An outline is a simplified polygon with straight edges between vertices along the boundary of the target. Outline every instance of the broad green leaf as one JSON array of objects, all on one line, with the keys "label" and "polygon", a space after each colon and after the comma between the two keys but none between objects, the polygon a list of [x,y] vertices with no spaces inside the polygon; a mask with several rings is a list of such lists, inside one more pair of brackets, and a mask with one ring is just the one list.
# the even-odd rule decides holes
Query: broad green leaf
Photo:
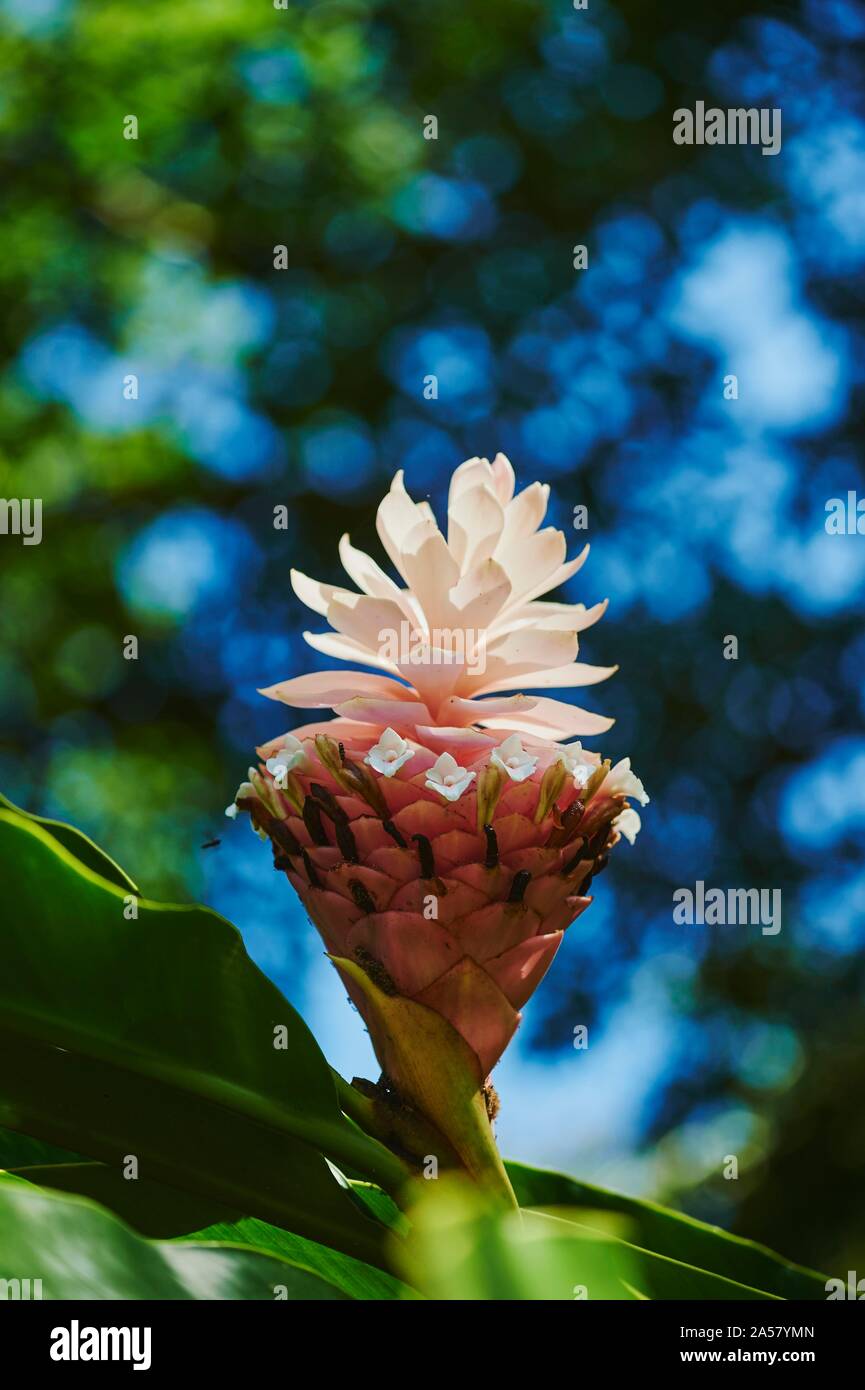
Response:
[{"label": "broad green leaf", "polygon": [[253,1218],[243,1218],[233,1223],[216,1223],[185,1238],[199,1242],[240,1244],[262,1252],[294,1260],[319,1274],[352,1298],[359,1300],[416,1300],[422,1296],[406,1284],[383,1271],[334,1250]]},{"label": "broad green leaf", "polygon": [[690,1266],[785,1299],[825,1299],[825,1276],[784,1259],[767,1248],[651,1202],[624,1196],[556,1173],[509,1161],[506,1165],[514,1189],[522,1207],[577,1209],[580,1223],[604,1230],[612,1217],[625,1218],[629,1224],[629,1241],[638,1246]]},{"label": "broad green leaf", "polygon": [[438,1299],[523,1301],[684,1299],[751,1301],[774,1298],[771,1294],[639,1248],[628,1240],[580,1223],[580,1212],[562,1216],[528,1210],[513,1212],[492,1204],[462,1180],[444,1177],[411,1210],[412,1233],[399,1247],[395,1256],[407,1279],[427,1296]]},{"label": "broad green leaf", "polygon": [[81,1156],[44,1141],[17,1131],[0,1127],[0,1170],[18,1168],[23,1166],[72,1163],[81,1161]]},{"label": "broad green leaf", "polygon": [[405,1234],[408,1229],[408,1222],[402,1211],[388,1195],[373,1184],[361,1181],[351,1181],[349,1185],[354,1198],[380,1222],[400,1234]]},{"label": "broad green leaf", "polygon": [[218,915],[200,907],[175,907],[137,900],[137,919],[123,915],[128,896],[81,864],[41,827],[8,812],[0,812],[0,866],[9,908],[0,931],[4,967],[0,980],[0,1124],[119,1166],[127,1153],[139,1157],[142,1175],[223,1203],[229,1207],[286,1226],[371,1261],[381,1244],[377,1228],[333,1179],[317,1149],[394,1188],[406,1174],[398,1159],[341,1115],[328,1065],[299,1015],[248,958],[238,932]]},{"label": "broad green leaf", "polygon": [[[352,1196],[338,1184],[321,1155],[289,1135],[164,1083],[30,1040],[23,1050],[20,1037],[0,1030],[0,1122],[40,1133],[56,1144],[84,1151],[121,1172],[129,1156],[138,1159],[140,1179],[176,1188],[235,1212],[258,1216],[375,1264],[383,1262],[383,1229],[362,1214]],[[170,1231],[174,1235],[201,1223],[198,1219]]]},{"label": "broad green leaf", "polygon": [[443,1177],[429,1184],[429,1189],[411,1211],[412,1235],[400,1248],[398,1257],[406,1279],[431,1299],[453,1301],[563,1301],[605,1299],[629,1300],[634,1297],[626,1285],[635,1278],[632,1256],[626,1245],[590,1232],[583,1233],[568,1223],[547,1221],[541,1217],[492,1205],[460,1179]]},{"label": "broad green leaf", "polygon": [[[41,1298],[52,1300],[270,1300],[345,1300],[349,1295],[302,1262],[239,1247],[147,1241],[110,1213],[85,1200],[50,1193],[13,1179],[0,1182],[0,1281],[32,1281],[41,1280]],[[4,1285],[6,1297],[20,1295],[20,1286]]]},{"label": "broad green leaf", "polygon": [[194,1232],[219,1222],[236,1222],[242,1214],[218,1203],[146,1178],[126,1178],[119,1167],[92,1161],[72,1163],[53,1163],[22,1166],[7,1169],[7,1174],[40,1187],[88,1198],[111,1211],[140,1234],[153,1238],[172,1238]]},{"label": "broad green leaf", "polygon": [[81,831],[65,823],[33,814],[16,806],[0,792],[0,809],[8,811],[41,827],[71,853],[75,859],[127,893],[138,893],[137,885],[112,858]]},{"label": "broad green leaf", "polygon": [[293,1261],[317,1273],[354,1298],[383,1300],[412,1299],[420,1296],[384,1271],[340,1252],[266,1222],[251,1218],[147,1179],[126,1179],[118,1169],[94,1162],[70,1164],[45,1164],[8,1171],[7,1176],[45,1188],[89,1198],[113,1213],[140,1234],[153,1238],[177,1237],[211,1245],[242,1246]]}]

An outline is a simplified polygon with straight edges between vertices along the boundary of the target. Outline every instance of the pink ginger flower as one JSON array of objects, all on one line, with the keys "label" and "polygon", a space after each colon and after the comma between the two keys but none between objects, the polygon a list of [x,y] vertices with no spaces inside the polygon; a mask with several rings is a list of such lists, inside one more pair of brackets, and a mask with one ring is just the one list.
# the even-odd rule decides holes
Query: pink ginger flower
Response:
[{"label": "pink ginger flower", "polygon": [[[484,1166],[454,1119],[454,1066],[482,1096],[490,1073],[516,1030],[522,1008],[546,973],[569,925],[591,904],[590,885],[623,834],[632,844],[640,822],[628,800],[649,801],[626,759],[614,767],[569,738],[603,733],[613,721],[570,704],[525,691],[593,685],[616,670],[578,663],[579,634],[603,616],[607,602],[587,607],[540,599],[580,570],[589,549],[567,562],[565,535],[543,523],[550,488],[535,482],[515,497],[512,465],[500,453],[493,462],[473,458],[456,469],[450,487],[446,540],[428,504],[411,500],[398,473],[376,516],[379,537],[405,588],[342,536],[340,559],[360,593],[292,572],[293,588],[302,601],[326,619],[332,631],[304,635],[315,651],[370,668],[301,675],[260,692],[291,706],[333,711],[336,717],[295,729],[258,749],[262,762],[239,791],[236,803],[273,844],[274,862],[295,888],[369,1029],[390,1092],[419,1110],[447,1136],[469,1170]],[[447,1051],[450,1089],[437,1090],[432,1074]]]}]

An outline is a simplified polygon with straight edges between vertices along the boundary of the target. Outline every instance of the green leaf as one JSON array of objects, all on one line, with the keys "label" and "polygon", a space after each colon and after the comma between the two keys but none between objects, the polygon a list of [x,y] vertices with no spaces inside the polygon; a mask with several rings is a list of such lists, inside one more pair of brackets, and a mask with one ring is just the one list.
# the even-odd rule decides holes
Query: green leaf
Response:
[{"label": "green leaf", "polygon": [[81,1161],[81,1156],[17,1131],[0,1127],[0,1170],[18,1168],[24,1166],[73,1163]]},{"label": "green leaf", "polygon": [[63,846],[82,864],[127,893],[138,893],[137,885],[112,858],[81,831],[62,822],[39,816],[19,808],[0,793],[0,810],[4,809],[42,828]]},{"label": "green leaf", "polygon": [[706,1273],[719,1276],[783,1299],[825,1299],[825,1276],[784,1259],[767,1248],[651,1202],[614,1193],[555,1172],[537,1169],[509,1160],[506,1167],[521,1206],[549,1209],[564,1208],[577,1209],[580,1223],[603,1231],[615,1217],[627,1220],[630,1243]]},{"label": "green leaf", "polygon": [[408,1222],[402,1211],[388,1195],[373,1184],[361,1181],[351,1181],[349,1185],[352,1194],[365,1210],[369,1211],[378,1221],[400,1234],[407,1234]]},{"label": "green leaf", "polygon": [[417,1300],[422,1296],[406,1284],[383,1271],[334,1250],[253,1218],[242,1218],[234,1223],[216,1223],[197,1232],[188,1239],[218,1243],[241,1244],[260,1251],[291,1259],[318,1273],[353,1299],[362,1300]]},{"label": "green leaf", "polygon": [[[391,1275],[364,1262],[266,1222],[251,1218],[147,1179],[126,1179],[120,1171],[96,1162],[69,1164],[46,1164],[9,1170],[6,1177],[93,1200],[113,1213],[140,1234],[153,1238],[177,1237],[211,1245],[242,1246],[293,1261],[321,1275],[352,1298],[383,1300],[416,1299],[420,1296]],[[378,1189],[373,1189],[384,1202],[390,1202]]]},{"label": "green leaf", "polygon": [[212,911],[137,901],[138,919],[124,917],[125,894],[81,864],[41,827],[8,812],[0,812],[0,867],[9,906],[0,933],[4,967],[0,980],[0,1124],[119,1166],[128,1153],[139,1157],[141,1175],[291,1228],[369,1261],[381,1261],[381,1232],[334,1179],[317,1149],[396,1189],[406,1176],[400,1160],[342,1116],[328,1065],[304,1023],[270,981],[249,961],[238,932]]},{"label": "green leaf", "polygon": [[346,1300],[347,1293],[300,1261],[233,1246],[213,1246],[149,1241],[136,1234],[110,1213],[85,1200],[45,1192],[21,1181],[6,1179],[0,1182],[0,1280],[41,1280],[41,1297],[51,1300],[223,1300],[273,1300],[277,1297],[306,1300]]},{"label": "green leaf", "polygon": [[153,1238],[170,1238],[198,1231],[215,1223],[237,1221],[241,1214],[220,1204],[145,1178],[126,1178],[119,1168],[92,1161],[72,1163],[52,1163],[13,1167],[6,1170],[8,1175],[38,1186],[90,1199],[107,1208],[140,1234]]},{"label": "green leaf", "polygon": [[752,1301],[774,1298],[771,1294],[642,1249],[612,1233],[584,1225],[574,1217],[532,1211],[506,1212],[457,1179],[445,1177],[411,1210],[412,1232],[396,1255],[407,1278],[430,1298],[454,1300],[535,1301],[681,1299]]},{"label": "green leaf", "polygon": [[432,1299],[452,1301],[571,1301],[575,1299],[631,1299],[625,1281],[634,1277],[631,1255],[625,1246],[591,1232],[583,1233],[565,1222],[549,1223],[543,1218],[502,1208],[460,1178],[444,1176],[429,1184],[429,1189],[411,1211],[412,1235],[401,1249],[400,1260],[406,1278]]}]

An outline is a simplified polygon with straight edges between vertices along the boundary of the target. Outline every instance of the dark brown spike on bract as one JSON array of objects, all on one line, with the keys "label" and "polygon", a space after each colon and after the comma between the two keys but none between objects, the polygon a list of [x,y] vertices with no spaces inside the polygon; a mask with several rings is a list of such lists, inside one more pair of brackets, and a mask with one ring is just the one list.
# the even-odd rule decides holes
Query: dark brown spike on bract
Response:
[{"label": "dark brown spike on bract", "polygon": [[590,857],[587,852],[585,843],[581,841],[579,846],[573,856],[565,863],[560,872],[563,877],[567,877],[574,872],[581,860],[588,860]]},{"label": "dark brown spike on bract", "polygon": [[324,813],[328,815],[335,825],[348,822],[348,817],[346,812],[339,804],[332,792],[321,784],[314,782],[310,784],[312,793]]},{"label": "dark brown spike on bract", "polygon": [[287,855],[298,856],[301,851],[301,847],[295,836],[287,824],[274,816],[268,829],[272,838]]},{"label": "dark brown spike on bract", "polygon": [[309,794],[304,800],[303,809],[303,821],[314,844],[320,847],[329,846],[329,841],[323,825],[321,816],[322,808],[318,801]]},{"label": "dark brown spike on bract", "polygon": [[499,863],[499,852],[496,834],[491,824],[487,824],[483,827],[486,838],[486,845],[485,868],[490,869],[495,869]]},{"label": "dark brown spike on bract", "polygon": [[432,846],[428,837],[422,834],[413,834],[411,838],[417,845],[423,879],[433,879],[436,875],[435,864]]},{"label": "dark brown spike on bract", "polygon": [[526,869],[515,872],[510,888],[507,900],[508,904],[521,904],[527,887],[532,877],[531,872]]},{"label": "dark brown spike on bract", "polygon": [[308,880],[311,887],[320,889],[322,885],[320,878],[307,850],[304,848],[302,851],[302,857]]},{"label": "dark brown spike on bract", "polygon": [[587,841],[587,849],[589,857],[595,858],[599,856],[607,846],[607,842],[610,834],[610,824],[605,824]]},{"label": "dark brown spike on bract", "polygon": [[391,819],[385,819],[382,823],[384,829],[391,837],[400,848],[408,848],[405,839]]},{"label": "dark brown spike on bract", "polygon": [[335,834],[338,846],[346,862],[352,864],[359,863],[357,847],[354,835],[347,820],[335,822]]},{"label": "dark brown spike on bract", "polygon": [[376,912],[376,904],[372,895],[366,887],[360,880],[353,879],[348,882],[349,890],[356,905],[367,915]]}]

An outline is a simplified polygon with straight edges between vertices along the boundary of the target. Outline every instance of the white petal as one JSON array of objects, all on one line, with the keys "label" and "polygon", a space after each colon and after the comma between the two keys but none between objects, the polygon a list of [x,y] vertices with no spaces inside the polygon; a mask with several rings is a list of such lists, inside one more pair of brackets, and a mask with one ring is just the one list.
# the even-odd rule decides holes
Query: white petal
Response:
[{"label": "white petal", "polygon": [[348,535],[344,534],[340,540],[339,545],[340,559],[348,575],[362,592],[370,596],[390,599],[399,603],[401,591],[398,587],[371,557],[364,552],[352,546]]},{"label": "white petal", "polygon": [[506,509],[503,530],[498,549],[503,552],[518,541],[535,533],[546,515],[550,489],[548,485],[535,482],[525,489],[509,503]]},{"label": "white petal", "polygon": [[612,826],[633,845],[637,835],[641,828],[641,819],[638,813],[632,807],[628,807],[612,820]]},{"label": "white petal", "polygon": [[458,494],[448,511],[448,547],[464,573],[491,556],[498,543],[504,522],[504,510],[492,486],[488,483],[483,486],[468,489]]},{"label": "white petal", "polygon": [[323,583],[314,579],[293,568],[290,572],[290,581],[295,593],[305,605],[323,616],[327,614],[328,608],[335,594],[341,592],[338,586]]},{"label": "white petal", "polygon": [[401,573],[401,551],[405,540],[412,529],[425,519],[425,515],[411,499],[405,489],[402,469],[395,476],[389,492],[379,506],[376,519],[377,530],[382,543],[392,562]]},{"label": "white petal", "polygon": [[503,453],[499,452],[494,459],[491,466],[497,495],[503,506],[507,506],[513,498],[515,485],[515,479],[514,470],[508,459]]}]

